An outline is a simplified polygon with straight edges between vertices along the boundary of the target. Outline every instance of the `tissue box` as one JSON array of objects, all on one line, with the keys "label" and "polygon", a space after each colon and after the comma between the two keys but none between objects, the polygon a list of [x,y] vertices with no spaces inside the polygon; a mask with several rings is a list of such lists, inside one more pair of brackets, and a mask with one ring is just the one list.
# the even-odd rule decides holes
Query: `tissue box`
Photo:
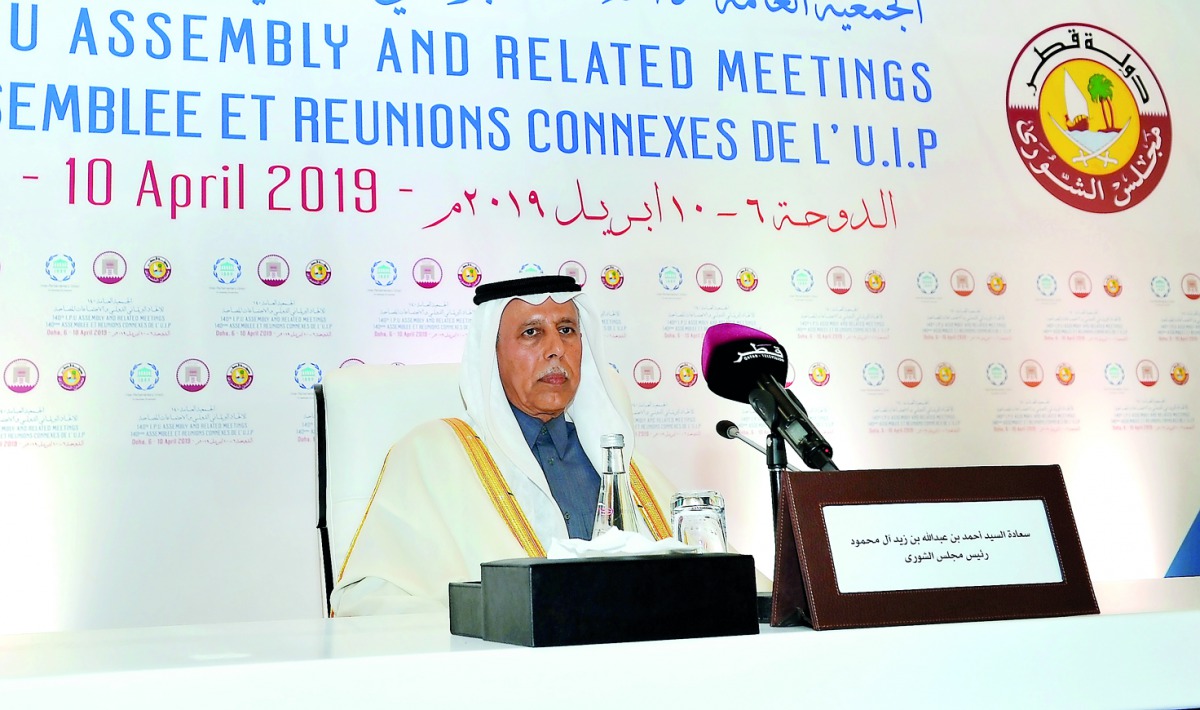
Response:
[{"label": "tissue box", "polygon": [[450,632],[505,643],[534,647],[755,634],[759,632],[753,557],[735,554],[689,554],[550,560],[537,558],[502,560],[482,564],[480,583],[450,584]]}]

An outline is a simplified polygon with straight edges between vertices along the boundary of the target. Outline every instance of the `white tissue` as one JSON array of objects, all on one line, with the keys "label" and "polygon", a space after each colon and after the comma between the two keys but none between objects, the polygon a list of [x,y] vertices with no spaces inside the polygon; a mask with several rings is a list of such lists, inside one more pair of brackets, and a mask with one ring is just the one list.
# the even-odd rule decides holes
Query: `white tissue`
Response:
[{"label": "white tissue", "polygon": [[679,553],[699,553],[698,548],[683,543],[671,538],[655,541],[637,534],[613,528],[591,540],[553,538],[547,555],[548,559],[576,559],[596,557],[631,555],[655,555]]}]

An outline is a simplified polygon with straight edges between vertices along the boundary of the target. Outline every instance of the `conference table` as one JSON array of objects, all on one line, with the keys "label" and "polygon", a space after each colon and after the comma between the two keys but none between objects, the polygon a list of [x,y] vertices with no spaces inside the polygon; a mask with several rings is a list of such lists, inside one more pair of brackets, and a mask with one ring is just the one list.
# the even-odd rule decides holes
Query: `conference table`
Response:
[{"label": "conference table", "polygon": [[0,636],[0,708],[163,708],[578,707],[803,707],[1139,708],[1200,706],[1200,577],[1095,583],[1101,615],[823,631],[762,626],[758,635],[546,648],[527,648],[450,635],[445,613],[353,618],[320,618]]}]

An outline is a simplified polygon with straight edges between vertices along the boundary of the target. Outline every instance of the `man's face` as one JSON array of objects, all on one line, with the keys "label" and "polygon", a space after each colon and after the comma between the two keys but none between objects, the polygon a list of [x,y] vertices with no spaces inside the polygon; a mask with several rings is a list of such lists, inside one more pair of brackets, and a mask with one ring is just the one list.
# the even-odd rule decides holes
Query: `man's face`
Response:
[{"label": "man's face", "polygon": [[573,399],[578,388],[582,353],[582,343],[576,306],[570,301],[560,304],[548,297],[542,304],[534,305],[520,299],[511,300],[501,315],[496,348],[500,378],[507,398],[517,409],[544,422],[561,414]]}]

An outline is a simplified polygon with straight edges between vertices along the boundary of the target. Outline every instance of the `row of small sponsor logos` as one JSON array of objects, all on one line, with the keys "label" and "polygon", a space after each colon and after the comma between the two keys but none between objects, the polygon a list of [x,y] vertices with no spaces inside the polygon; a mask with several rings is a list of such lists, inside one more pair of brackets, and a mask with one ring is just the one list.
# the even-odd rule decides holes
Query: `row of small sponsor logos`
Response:
[{"label": "row of small sponsor logos", "polygon": [[[1030,388],[1038,387],[1045,382],[1052,381],[1064,386],[1076,384],[1079,374],[1077,370],[1070,362],[1060,362],[1051,371],[1035,359],[1025,359],[1016,368],[1016,381]],[[895,371],[895,381],[907,388],[919,388],[926,380],[926,375],[920,364],[910,358],[899,363]],[[1143,387],[1154,387],[1162,378],[1161,370],[1153,360],[1142,359],[1131,368],[1134,379]],[[957,368],[949,362],[938,362],[932,370],[930,381],[944,387],[954,385],[958,380],[959,374]],[[873,387],[883,386],[888,377],[888,369],[880,363],[872,362],[862,366],[861,375],[864,384]],[[1010,383],[1009,367],[999,361],[987,364],[984,373],[987,383],[993,387],[1003,387]],[[1102,375],[1108,385],[1115,387],[1126,384],[1129,374],[1125,364],[1111,362],[1104,365]],[[824,363],[816,363],[809,368],[808,379],[813,385],[824,386],[831,380],[831,371]],[[1176,362],[1168,368],[1167,377],[1170,382],[1182,386],[1190,381],[1190,371],[1184,363]]]},{"label": "row of small sponsor logos", "polygon": [[[108,286],[122,282],[129,274],[129,264],[123,255],[113,251],[106,251],[99,254],[93,259],[91,269],[96,280]],[[257,276],[264,285],[277,288],[287,282],[291,276],[291,268],[287,259],[275,254],[268,254],[260,259],[257,266]],[[60,253],[50,255],[44,262],[44,272],[52,283],[64,284],[75,280],[79,273],[79,265],[73,255]],[[241,261],[230,257],[216,259],[211,268],[212,277],[218,285],[233,285],[242,280],[244,273]],[[175,268],[166,256],[154,255],[145,260],[141,269],[141,275],[151,283],[159,284],[167,282],[175,272]],[[312,259],[305,265],[304,274],[309,283],[318,286],[328,283],[332,277],[332,271],[328,263],[321,259]]]},{"label": "row of small sponsor logos", "polygon": [[[936,364],[928,378],[920,363],[912,359],[904,359],[895,367],[894,380],[906,388],[913,389],[929,382],[945,387],[953,386],[959,379],[959,370],[949,362],[943,361]],[[1016,367],[1016,379],[1025,386],[1033,389],[1050,380],[1066,387],[1075,384],[1078,376],[1076,368],[1068,362],[1060,362],[1050,372],[1038,360],[1026,359]],[[654,360],[644,359],[634,365],[633,379],[643,389],[652,389],[663,382],[663,371]],[[879,362],[868,362],[861,367],[861,381],[869,388],[883,387],[889,379],[890,368]],[[1154,387],[1162,378],[1162,373],[1154,361],[1145,358],[1132,367],[1133,376],[1139,384],[1145,387]],[[993,362],[986,365],[984,372],[987,383],[993,387],[1004,387],[1010,383],[1010,368],[1003,363]],[[833,380],[833,368],[822,362],[816,362],[809,366],[806,374],[809,384],[823,388]],[[1103,367],[1103,380],[1114,388],[1125,384],[1129,375],[1125,364],[1110,362]],[[679,364],[675,371],[675,380],[680,386],[691,387],[701,378],[693,364],[685,362]],[[1170,382],[1182,386],[1190,381],[1190,370],[1182,362],[1174,362],[1168,370],[1167,377]],[[786,386],[791,387],[797,379],[795,369],[789,364]]]},{"label": "row of small sponsor logos", "polygon": [[[1016,380],[1028,387],[1037,387],[1049,380],[1065,386],[1075,384],[1078,372],[1070,363],[1062,362],[1049,371],[1038,360],[1026,359],[1016,367]],[[34,390],[41,382],[41,371],[33,361],[20,357],[8,363],[3,372],[4,385],[12,392],[20,394]],[[175,385],[187,392],[198,392],[206,388],[212,380],[212,369],[202,359],[190,358],[178,363],[174,373]],[[163,376],[161,368],[153,362],[138,362],[128,370],[128,382],[134,391],[149,392],[161,387]],[[635,362],[631,373],[634,384],[643,389],[654,389],[664,382],[664,370],[654,359],[645,358]],[[62,390],[73,392],[82,389],[89,378],[82,364],[69,362],[57,367],[55,381]],[[916,388],[927,382],[925,370],[916,360],[904,359],[895,367],[895,381],[907,388]],[[224,383],[233,390],[247,390],[255,380],[255,371],[246,362],[235,362],[224,369]],[[291,372],[296,388],[310,391],[323,381],[323,370],[317,363],[301,362]],[[1151,387],[1159,383],[1162,377],[1158,364],[1145,358],[1132,367],[1133,378],[1144,387]],[[868,387],[882,387],[888,380],[892,369],[879,362],[869,362],[861,367],[861,381]],[[952,363],[942,361],[933,367],[928,381],[944,387],[952,386],[958,381],[959,371]],[[674,368],[674,382],[683,387],[692,387],[702,378],[694,363],[682,362]],[[833,380],[834,369],[818,361],[807,368],[807,379],[813,386],[824,387]],[[990,386],[1003,387],[1010,383],[1009,367],[994,361],[985,367],[985,378]],[[1126,384],[1128,373],[1125,365],[1113,362],[1103,366],[1103,379],[1110,387]],[[1190,379],[1189,369],[1182,363],[1176,361],[1167,370],[1167,380],[1177,385],[1186,385]],[[342,362],[339,367],[362,365],[363,360],[351,358]],[[796,381],[795,370],[789,365],[788,387]]]},{"label": "row of small sponsor logos", "polygon": [[[27,358],[18,358],[8,363],[3,372],[4,385],[11,391],[19,394],[33,391],[41,383],[41,371],[37,364]],[[204,389],[211,383],[212,371],[208,364],[196,358],[190,358],[179,363],[175,370],[175,382],[183,391],[196,392]],[[162,382],[162,370],[157,364],[150,362],[141,362],[133,365],[128,372],[128,381],[134,390],[146,392],[157,389]],[[83,365],[77,362],[66,362],[55,370],[55,381],[61,389],[70,392],[81,390],[89,380],[89,376]],[[235,362],[225,369],[224,381],[233,390],[246,390],[255,382],[255,371],[245,362]],[[320,377],[320,369],[314,365],[317,381]],[[311,363],[306,363],[297,367],[297,373],[306,365]]]},{"label": "row of small sponsor logos", "polygon": [[[839,295],[849,294],[860,282],[867,293],[880,294],[888,288],[889,280],[881,270],[871,269],[858,278],[845,266],[832,266],[824,272],[824,286],[829,292]],[[962,268],[951,271],[946,282],[950,291],[962,298],[978,291],[1001,297],[1010,290],[1010,281],[1001,272],[989,272],[979,289],[975,273]],[[1114,298],[1122,295],[1127,288],[1118,275],[1108,274],[1102,279],[1097,290],[1090,275],[1082,271],[1073,271],[1065,279],[1066,292],[1078,298],[1087,298],[1095,291]],[[117,284],[128,275],[129,265],[123,255],[105,250],[92,261],[92,275],[103,284]],[[261,283],[270,287],[281,286],[291,278],[291,265],[279,254],[267,254],[257,261],[255,273]],[[438,288],[445,279],[445,270],[435,258],[423,257],[412,263],[409,275],[413,284],[425,289]],[[68,254],[53,254],[46,259],[44,269],[51,282],[66,283],[77,277],[77,261]],[[244,274],[242,262],[234,257],[221,257],[211,265],[212,277],[217,285],[231,286],[240,282]],[[370,264],[369,277],[374,286],[385,288],[396,285],[402,273],[395,260],[381,259]],[[694,272],[694,283],[702,292],[715,293],[724,286],[725,276],[721,268],[711,263],[703,263]],[[151,283],[164,283],[171,277],[174,267],[166,257],[155,255],[144,262],[140,273]],[[304,276],[309,284],[320,286],[330,283],[334,271],[324,259],[310,259],[304,267]],[[680,291],[687,282],[685,271],[677,266],[664,266],[658,269],[658,285],[666,292]],[[790,274],[790,285],[797,294],[808,294],[817,290],[821,282],[810,268],[797,268]],[[928,296],[938,295],[943,289],[943,279],[932,271],[921,271],[916,275],[915,284],[919,293]],[[463,262],[454,275],[461,286],[473,288],[484,280],[483,270],[475,262]],[[607,264],[600,269],[600,284],[610,290],[620,289],[626,282],[625,271],[617,265]],[[1034,286],[1039,296],[1052,297],[1063,291],[1059,278],[1049,272],[1036,276]],[[760,286],[760,277],[754,268],[744,267],[737,270],[734,283],[742,292],[752,292]],[[1186,272],[1179,280],[1179,290],[1189,300],[1200,300],[1200,275]],[[558,267],[557,274],[573,277],[582,286],[588,283],[588,271],[579,261],[566,261]],[[1149,290],[1157,299],[1171,296],[1174,280],[1157,274],[1149,280]],[[540,264],[525,263],[517,271],[522,276],[546,274],[547,270]]]}]

